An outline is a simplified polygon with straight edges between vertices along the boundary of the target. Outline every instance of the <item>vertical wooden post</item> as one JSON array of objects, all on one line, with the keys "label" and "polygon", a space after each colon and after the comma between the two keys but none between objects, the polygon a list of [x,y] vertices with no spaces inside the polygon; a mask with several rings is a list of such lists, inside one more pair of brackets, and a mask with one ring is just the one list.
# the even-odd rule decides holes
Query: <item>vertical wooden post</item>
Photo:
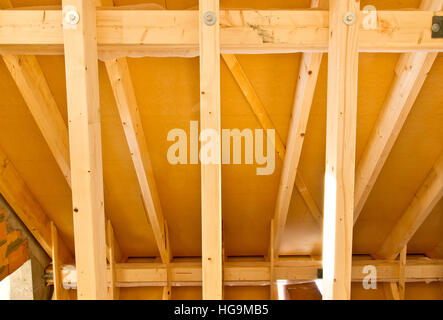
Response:
[{"label": "vertical wooden post", "polygon": [[270,296],[271,300],[275,300],[279,297],[277,297],[275,278],[275,259],[276,254],[275,245],[274,240],[275,242],[275,236],[274,221],[272,218],[270,226],[270,279]]},{"label": "vertical wooden post", "polygon": [[103,181],[100,118],[98,70],[96,30],[96,15],[95,2],[87,0],[63,0],[63,21],[66,76],[69,128],[70,156],[71,164],[75,251],[78,282],[78,299],[107,299],[105,220],[104,215]]},{"label": "vertical wooden post", "polygon": [[352,243],[354,200],[355,153],[356,135],[358,63],[358,24],[359,0],[330,0],[330,19],[328,69],[327,129],[325,186],[324,197],[324,222],[323,239],[324,299],[350,299],[352,259]]},{"label": "vertical wooden post", "polygon": [[172,256],[169,242],[169,232],[168,225],[166,221],[164,221],[165,230],[164,230],[166,242],[167,254],[166,262],[167,274],[167,285],[163,287],[163,291],[162,298],[164,300],[171,300],[172,296],[172,277],[170,263],[172,259]]},{"label": "vertical wooden post", "polygon": [[202,295],[204,300],[222,300],[222,224],[221,201],[221,176],[220,111],[220,63],[219,0],[199,0],[200,72],[200,99],[201,131],[210,130],[218,135],[217,141],[205,141],[215,146],[213,150],[216,154],[214,163],[201,163],[201,171],[202,227],[202,275],[203,287]]},{"label": "vertical wooden post", "polygon": [[398,284],[400,301],[405,299],[405,287],[406,283],[405,283],[407,256],[407,246],[405,245],[402,249],[400,254],[399,269],[399,282]]},{"label": "vertical wooden post", "polygon": [[110,275],[109,298],[111,300],[119,300],[119,296],[120,290],[117,284],[117,273],[116,266],[117,260],[116,245],[115,236],[111,221],[109,219],[107,222],[107,235],[108,249],[109,255],[108,253],[109,267]]},{"label": "vertical wooden post", "polygon": [[60,260],[58,240],[58,233],[55,224],[51,220],[50,224],[51,228],[52,248],[52,263],[53,271],[54,293],[54,300],[63,300],[63,291],[61,273],[60,271],[61,265],[64,262]]}]

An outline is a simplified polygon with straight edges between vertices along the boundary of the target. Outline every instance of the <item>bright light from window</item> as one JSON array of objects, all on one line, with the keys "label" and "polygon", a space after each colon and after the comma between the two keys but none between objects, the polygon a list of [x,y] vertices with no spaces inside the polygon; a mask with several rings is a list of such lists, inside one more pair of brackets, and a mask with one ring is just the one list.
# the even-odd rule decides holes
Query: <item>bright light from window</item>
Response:
[{"label": "bright light from window", "polygon": [[289,283],[285,280],[277,280],[277,284],[278,294],[277,299],[280,300],[286,300],[286,288],[285,286]]},{"label": "bright light from window", "polygon": [[315,283],[318,289],[322,296],[323,296],[324,291],[323,288],[323,281],[322,279],[319,279],[315,280]]}]

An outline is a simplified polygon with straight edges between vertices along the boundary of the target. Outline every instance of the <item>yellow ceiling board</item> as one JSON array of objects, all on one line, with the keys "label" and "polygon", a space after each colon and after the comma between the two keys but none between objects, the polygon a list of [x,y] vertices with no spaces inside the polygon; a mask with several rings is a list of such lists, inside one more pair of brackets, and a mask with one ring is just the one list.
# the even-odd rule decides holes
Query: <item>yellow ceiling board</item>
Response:
[{"label": "yellow ceiling board", "polygon": [[[382,237],[373,237],[372,228],[367,228],[366,225],[371,225],[390,230],[409,205],[421,185],[440,154],[443,152],[443,112],[441,107],[443,100],[443,85],[440,78],[443,68],[443,59],[441,54],[437,59],[415,103],[376,183],[356,226],[355,233],[359,235],[359,239],[372,242],[371,248],[377,249],[389,233]],[[354,241],[355,248],[359,248],[362,243],[358,241]]]},{"label": "yellow ceiling board", "polygon": [[417,231],[408,244],[408,253],[423,253],[423,251],[428,252],[438,246],[443,240],[443,198],[437,205],[427,219],[425,220],[423,224]]}]

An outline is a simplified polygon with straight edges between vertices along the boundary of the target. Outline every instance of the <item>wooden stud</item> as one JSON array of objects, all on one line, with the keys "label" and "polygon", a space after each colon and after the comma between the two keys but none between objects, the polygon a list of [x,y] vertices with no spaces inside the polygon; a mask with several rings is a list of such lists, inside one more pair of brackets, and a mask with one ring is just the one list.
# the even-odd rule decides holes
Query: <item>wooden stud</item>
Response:
[{"label": "wooden stud", "polygon": [[63,0],[63,6],[67,13],[78,14],[79,18],[77,23],[71,24],[65,22],[63,31],[64,37],[66,77],[68,109],[72,191],[73,198],[74,234],[78,283],[77,291],[78,299],[98,299],[105,300],[107,296],[105,224],[104,211],[102,160],[98,74],[97,46],[96,37],[96,12],[95,5],[92,1],[80,0]]},{"label": "wooden stud", "polygon": [[351,287],[353,214],[354,204],[354,177],[356,133],[357,102],[358,58],[358,21],[352,25],[346,25],[344,21],[346,15],[350,13],[356,14],[359,10],[360,2],[353,0],[345,0],[341,1],[330,1],[330,36],[328,60],[328,91],[327,114],[326,164],[324,200],[323,258],[323,279],[324,291],[323,300],[349,300]]},{"label": "wooden stud", "polygon": [[61,266],[69,262],[70,261],[62,261],[60,255],[59,250],[59,244],[60,240],[59,238],[57,229],[54,222],[52,220],[50,223],[51,228],[52,244],[52,265],[54,288],[54,300],[68,300],[68,296],[65,289],[63,288],[61,270]]},{"label": "wooden stud", "polygon": [[[166,265],[167,275],[167,285],[163,287],[163,294],[162,296],[163,300],[171,300],[172,296],[172,287],[171,270],[170,263],[172,259],[172,255],[170,249],[168,252],[168,257]],[[166,220],[164,224],[165,226],[165,235],[168,242],[169,240],[169,231],[167,223],[166,224]],[[167,247],[170,248],[169,244],[167,242]]]},{"label": "wooden stud", "polygon": [[443,196],[443,154],[433,167],[423,184],[418,191],[414,198],[385,241],[376,255],[377,257],[381,257],[390,260],[394,260],[426,219]]},{"label": "wooden stud", "polygon": [[[395,78],[370,137],[356,169],[355,196],[355,205],[354,224],[355,224],[368,198],[400,132],[406,120],[409,113],[412,108],[434,62],[439,53],[432,53],[420,52],[418,53],[406,53],[401,56],[397,65]],[[437,11],[441,9],[443,0],[433,0],[431,1],[422,1],[421,10],[432,10]]]},{"label": "wooden stud", "polygon": [[402,249],[401,254],[400,252],[399,271],[399,284],[398,282],[399,296],[400,300],[405,300],[405,288],[406,290],[405,283],[406,275],[407,255],[407,246],[405,245]]},{"label": "wooden stud", "polygon": [[107,240],[108,252],[109,252],[108,256],[110,275],[110,284],[108,292],[110,300],[119,300],[120,289],[117,284],[116,265],[119,258],[118,253],[116,253],[120,250],[115,248],[118,246],[115,240],[115,236],[111,221],[109,219],[107,222]]},{"label": "wooden stud", "polygon": [[[203,300],[221,300],[223,288],[222,277],[222,222],[221,199],[221,146],[220,139],[212,141],[216,154],[214,163],[201,164],[201,188],[202,210],[202,260]],[[220,25],[219,4],[218,0],[199,0],[200,47],[200,107],[201,131],[212,130],[221,138],[220,97]],[[204,22],[205,13],[215,20],[214,25],[209,25]]]},{"label": "wooden stud", "polygon": [[276,283],[275,272],[275,261],[277,257],[276,256],[274,241],[275,238],[274,233],[275,235],[274,226],[274,222],[275,221],[271,220],[270,227],[270,300],[274,300],[278,299],[278,295]]}]

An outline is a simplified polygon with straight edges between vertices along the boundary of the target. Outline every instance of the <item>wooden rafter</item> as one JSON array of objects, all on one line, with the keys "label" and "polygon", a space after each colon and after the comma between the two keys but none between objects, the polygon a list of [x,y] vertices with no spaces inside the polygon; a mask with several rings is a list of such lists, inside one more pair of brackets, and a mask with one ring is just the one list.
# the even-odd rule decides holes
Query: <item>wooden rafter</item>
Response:
[{"label": "wooden rafter", "polygon": [[18,55],[3,55],[2,57],[26,103],[50,150],[69,186],[71,186],[71,175],[69,159],[68,130],[47,83],[43,73],[35,56]]},{"label": "wooden rafter", "polygon": [[[0,168],[0,192],[17,215],[39,243],[48,255],[52,257],[52,241],[50,221],[47,215],[17,170],[12,162],[0,148],[0,163],[2,164]],[[69,262],[73,261],[72,253],[60,239],[59,244],[59,253],[61,261]]]},{"label": "wooden rafter", "polygon": [[169,250],[167,247],[168,242],[165,236],[165,223],[150,158],[139,110],[126,58],[120,58],[107,61],[105,63],[112,87],[131,156],[136,173],[141,191],[142,197],[153,232],[154,236],[162,260],[165,264],[169,259]]},{"label": "wooden rafter", "polygon": [[433,167],[412,201],[382,245],[376,256],[392,260],[396,258],[402,249],[409,241],[418,229],[426,219],[443,196],[443,154]]},{"label": "wooden rafter", "polygon": [[358,0],[348,0],[338,1],[330,0],[329,10],[330,16],[330,35],[328,59],[328,87],[327,110],[326,152],[324,203],[323,254],[323,284],[324,290],[323,299],[330,300],[349,300],[351,288],[353,215],[354,207],[354,176],[357,112],[358,48],[358,22],[350,25],[345,24],[344,19],[346,14],[358,12],[360,4]]},{"label": "wooden rafter", "polygon": [[[283,159],[283,165],[273,220],[275,224],[274,229],[274,240],[273,238],[274,250],[279,251],[279,250],[285,227],[294,186],[294,182],[316,222],[322,227],[323,221],[323,216],[321,212],[304,183],[302,177],[297,172],[306,132],[309,116],[323,53],[310,53],[303,53],[301,59],[297,84],[288,135],[287,152]],[[316,8],[319,4],[319,0],[313,0],[310,7]]]},{"label": "wooden rafter", "polygon": [[96,11],[94,2],[83,0],[63,0],[63,7],[72,6],[78,14],[79,18],[76,24],[70,25],[65,23],[63,31],[64,39],[69,129],[70,151],[71,162],[74,234],[78,283],[77,292],[78,299],[107,299],[106,260],[106,245],[104,207],[102,158],[101,145],[101,126],[98,77],[98,65],[96,35]]},{"label": "wooden rafter", "polygon": [[[212,143],[215,161],[201,164],[202,238],[202,261],[203,299],[218,300],[222,299],[223,286],[222,277],[222,220],[221,197],[221,141],[210,137],[211,141],[206,143]],[[201,131],[210,130],[221,136],[220,91],[220,29],[219,0],[199,0],[200,46],[200,109]],[[206,24],[203,19],[206,13],[214,14],[211,18],[216,20],[213,25]]]},{"label": "wooden rafter", "polygon": [[[223,59],[231,72],[234,78],[251,107],[261,126],[266,130],[275,130],[275,147],[278,155],[283,162],[288,156],[292,161],[293,154],[298,152],[298,160],[301,153],[301,147],[295,141],[291,141],[291,135],[293,130],[301,130],[300,135],[304,136],[304,133],[308,118],[304,109],[300,111],[304,114],[299,116],[304,120],[298,119],[292,121],[306,121],[295,128],[292,127],[293,123],[291,125],[289,143],[287,149],[270,118],[264,106],[240,64],[235,55],[231,54],[222,54]],[[289,165],[290,167],[285,165],[282,174],[282,181],[280,185],[280,190],[284,191],[284,194],[278,196],[276,212],[274,219],[277,227],[275,236],[277,241],[275,245],[278,249],[284,227],[294,184],[302,197],[311,213],[317,221],[322,215],[303,180],[299,173],[297,175],[297,168]],[[316,79],[316,75],[311,76]],[[297,118],[299,111],[297,108],[297,114]],[[291,177],[287,176],[291,173]],[[287,154],[286,150],[289,150]]]},{"label": "wooden rafter", "polygon": [[[325,53],[328,49],[328,12],[319,10],[267,11],[254,10],[222,10],[220,14],[221,30],[221,53],[270,53],[319,51]],[[151,10],[118,10],[100,9],[97,13],[97,26],[99,51],[103,54],[115,53],[123,57],[132,54],[143,55],[163,55],[193,56],[198,55],[199,48],[198,23],[198,12],[190,10],[179,11]],[[398,52],[421,51],[443,51],[443,39],[431,39],[431,30],[433,11],[377,11],[378,21],[383,21],[374,29],[367,30],[360,24],[361,34],[358,47],[360,52]],[[0,53],[17,53],[36,54],[63,53],[62,14],[60,10],[13,10],[6,12],[0,11]]]},{"label": "wooden rafter", "polygon": [[[354,224],[355,224],[368,198],[400,132],[415,101],[437,56],[437,53],[421,53],[406,53],[401,56],[397,65],[395,78],[370,137],[356,169],[355,196],[355,203]],[[436,11],[441,9],[443,0],[435,0],[431,1],[423,1],[420,8],[423,10],[431,10]]]}]

